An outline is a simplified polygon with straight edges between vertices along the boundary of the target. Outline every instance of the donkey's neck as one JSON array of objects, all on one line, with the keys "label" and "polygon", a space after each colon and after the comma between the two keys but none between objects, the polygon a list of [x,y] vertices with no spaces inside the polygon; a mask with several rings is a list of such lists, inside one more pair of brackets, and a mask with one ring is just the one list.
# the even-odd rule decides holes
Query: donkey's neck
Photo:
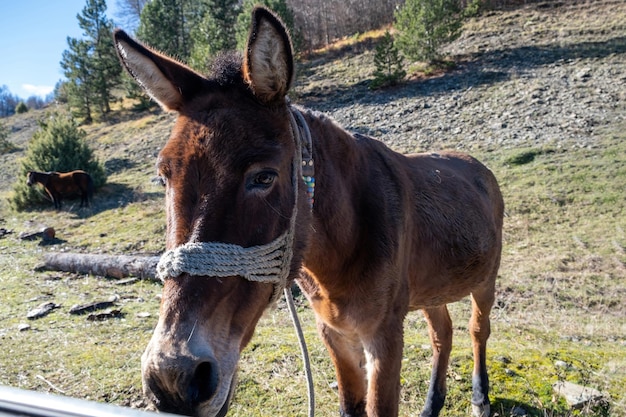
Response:
[{"label": "donkey's neck", "polygon": [[[385,170],[381,163],[392,152],[380,142],[370,139],[357,139],[326,116],[308,111],[305,117],[311,131],[314,152],[313,156],[315,164],[315,199],[311,221],[309,247],[304,257],[305,267],[319,274],[332,276],[344,269],[346,261],[367,258],[365,252],[370,251],[367,235],[379,229],[381,220],[368,216],[373,213],[372,198],[384,198],[382,194],[378,197],[377,181],[372,177]],[[373,148],[379,148],[380,152],[370,152]]]}]

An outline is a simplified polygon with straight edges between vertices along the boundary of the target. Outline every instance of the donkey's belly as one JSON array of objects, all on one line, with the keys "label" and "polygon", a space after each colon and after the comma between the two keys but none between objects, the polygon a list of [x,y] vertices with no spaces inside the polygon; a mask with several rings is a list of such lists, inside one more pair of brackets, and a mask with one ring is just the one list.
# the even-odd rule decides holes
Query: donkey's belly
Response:
[{"label": "donkey's belly", "polygon": [[412,310],[438,306],[458,301],[466,297],[476,290],[485,286],[493,284],[492,271],[494,267],[491,260],[476,264],[469,263],[465,268],[459,267],[437,273],[435,272],[428,274],[415,274],[410,277],[409,285],[410,289],[410,295],[409,308]]},{"label": "donkey's belly", "polygon": [[409,309],[414,310],[439,306],[458,301],[468,296],[471,292],[473,286],[442,286],[435,288],[422,288],[416,291],[411,291],[411,297],[409,303]]}]

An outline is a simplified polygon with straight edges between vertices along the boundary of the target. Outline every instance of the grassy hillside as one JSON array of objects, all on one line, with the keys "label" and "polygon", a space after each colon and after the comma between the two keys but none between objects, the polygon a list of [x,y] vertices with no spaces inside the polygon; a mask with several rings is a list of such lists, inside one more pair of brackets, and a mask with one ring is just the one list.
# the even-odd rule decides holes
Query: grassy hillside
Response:
[{"label": "grassy hillside", "polygon": [[[301,63],[294,101],[325,111],[350,128],[376,134],[400,152],[446,147],[469,150],[493,170],[500,182],[506,200],[505,243],[489,347],[492,410],[501,416],[626,416],[626,212],[626,5],[619,1],[595,1],[546,9],[540,4],[491,14],[468,22],[463,37],[448,49],[461,65],[452,74],[414,81],[386,92],[370,92],[365,82],[372,76],[373,48],[369,41],[325,52]],[[9,138],[19,149],[0,157],[0,227],[13,231],[0,239],[0,384],[144,408],[138,362],[157,320],[160,284],[142,281],[125,285],[95,276],[33,271],[44,252],[61,251],[119,254],[157,254],[163,250],[164,217],[162,189],[151,183],[156,155],[168,137],[174,117],[157,111],[143,114],[121,109],[109,121],[87,126],[88,139],[109,174],[108,184],[96,194],[92,209],[81,209],[68,203],[63,211],[12,212],[6,202],[16,175],[19,160],[43,112],[31,112],[1,120],[14,131]],[[306,414],[306,389],[297,342],[283,304],[265,315],[250,346],[244,352],[232,416],[286,416]],[[425,322],[417,312],[406,319],[402,380],[401,415],[418,415],[428,387],[431,355]],[[471,353],[467,327],[469,300],[450,306],[456,332],[444,416],[470,415]],[[299,307],[312,359],[319,416],[338,415],[337,395],[331,386],[335,376],[327,354],[316,335],[313,314],[305,303]],[[552,385],[562,379],[609,393],[607,408],[572,410],[552,393]],[[112,298],[121,309],[123,317],[100,322],[68,314],[71,305]],[[17,239],[18,232],[38,230],[43,224],[56,228],[58,241],[50,245]],[[45,318],[29,321],[27,311],[48,300],[60,306]],[[487,116],[495,110],[505,115],[496,122]],[[563,79],[576,68],[571,80]]]}]

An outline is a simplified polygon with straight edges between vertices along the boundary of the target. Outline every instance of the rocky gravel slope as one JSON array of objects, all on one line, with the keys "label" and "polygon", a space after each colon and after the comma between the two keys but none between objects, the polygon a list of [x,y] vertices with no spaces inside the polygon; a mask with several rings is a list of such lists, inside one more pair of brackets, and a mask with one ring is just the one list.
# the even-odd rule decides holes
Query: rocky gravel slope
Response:
[{"label": "rocky gravel slope", "polygon": [[[372,72],[373,52],[371,48],[362,55],[347,55],[322,65],[308,64],[316,67],[314,76],[306,65],[299,78],[299,102],[332,115],[339,123],[352,130],[378,137],[398,151],[409,152],[448,148],[489,150],[498,147],[552,147],[593,146],[595,137],[608,129],[626,129],[626,1],[590,1],[586,2],[553,2],[549,4],[534,4],[515,10],[491,12],[486,16],[467,22],[463,36],[447,48],[448,55],[459,63],[455,69],[443,75],[428,78],[414,79],[399,87],[372,92],[367,89],[367,80]],[[335,74],[352,81],[346,83],[335,83]]]}]

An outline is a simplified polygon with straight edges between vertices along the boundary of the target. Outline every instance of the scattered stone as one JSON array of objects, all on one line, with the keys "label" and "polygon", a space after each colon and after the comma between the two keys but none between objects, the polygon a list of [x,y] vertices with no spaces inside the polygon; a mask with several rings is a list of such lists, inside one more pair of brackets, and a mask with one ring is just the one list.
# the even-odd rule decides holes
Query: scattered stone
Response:
[{"label": "scattered stone", "polygon": [[566,362],[561,360],[557,360],[556,362],[555,360],[554,366],[557,368],[562,368],[567,369],[572,367]]},{"label": "scattered stone", "polygon": [[579,70],[575,76],[575,78],[580,79],[578,80],[587,81],[585,80],[591,77],[591,69],[588,67],[582,68],[584,69]]},{"label": "scattered stone", "polygon": [[510,358],[506,356],[500,355],[501,356],[496,356],[495,359],[496,360],[504,364],[509,364],[511,363],[511,359]]},{"label": "scattered stone", "polygon": [[42,236],[41,231],[36,231],[38,232],[29,231],[31,232],[20,232],[17,237],[21,240],[34,240]]},{"label": "scattered stone", "polygon": [[123,279],[116,281],[115,280],[115,285],[121,285],[119,286],[132,284],[140,280],[139,279],[139,278],[134,277],[134,278]]},{"label": "scattered stone", "polygon": [[604,402],[608,397],[608,395],[595,389],[564,381],[559,381],[553,385],[553,389],[556,395],[558,395],[564,398],[569,406],[574,409],[580,409],[589,404]]},{"label": "scattered stone", "polygon": [[24,323],[20,323],[18,326],[18,331],[23,332],[21,331],[26,331],[31,329],[31,326],[28,324]]},{"label": "scattered stone", "polygon": [[338,382],[336,381],[334,381],[330,383],[329,386],[331,389],[336,390],[338,389]]},{"label": "scattered stone", "polygon": [[5,228],[0,228],[0,238],[6,237],[5,236],[13,233],[13,231]]},{"label": "scattered stone", "polygon": [[54,274],[50,274],[43,276],[43,278],[46,281],[60,281],[66,278],[67,276],[66,274],[66,276]]},{"label": "scattered stone", "polygon": [[69,313],[77,315],[84,314],[86,313],[109,308],[114,306],[114,301],[96,301],[98,302],[93,302],[79,305],[75,305],[70,308]]},{"label": "scattered stone", "polygon": [[41,304],[27,313],[26,317],[31,320],[37,319],[45,316],[55,309],[61,306],[52,302],[46,302]]},{"label": "scattered stone", "polygon": [[146,318],[151,317],[151,313],[147,312],[141,312],[137,313],[136,317],[141,318]]},{"label": "scattered stone", "polygon": [[455,381],[463,381],[465,378],[463,376],[456,372],[451,372],[451,375]]}]

